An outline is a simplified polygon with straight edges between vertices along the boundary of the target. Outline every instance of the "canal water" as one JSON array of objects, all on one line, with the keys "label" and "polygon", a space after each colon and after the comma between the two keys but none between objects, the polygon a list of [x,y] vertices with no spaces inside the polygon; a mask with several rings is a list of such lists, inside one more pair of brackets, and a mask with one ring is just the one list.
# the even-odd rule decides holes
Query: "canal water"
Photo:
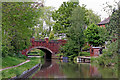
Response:
[{"label": "canal water", "polygon": [[44,61],[42,62],[42,66],[40,66],[40,68],[35,73],[30,76],[30,78],[116,78],[118,77],[117,74],[116,70],[112,67],[107,68],[100,66],[93,65],[89,63],[77,63],[59,60],[54,59],[52,60]]}]

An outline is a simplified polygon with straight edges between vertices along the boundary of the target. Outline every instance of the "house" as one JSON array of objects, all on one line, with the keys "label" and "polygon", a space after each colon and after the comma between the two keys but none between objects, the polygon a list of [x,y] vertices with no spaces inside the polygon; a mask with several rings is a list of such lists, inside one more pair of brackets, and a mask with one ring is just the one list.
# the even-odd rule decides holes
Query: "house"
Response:
[{"label": "house", "polygon": [[90,47],[90,56],[98,56],[102,54],[102,47]]},{"label": "house", "polygon": [[[100,56],[98,55],[102,54],[102,48],[100,47],[91,47],[90,50],[90,56]],[[105,19],[96,25],[100,26],[98,27],[104,27],[105,29],[106,25],[109,25],[110,21],[110,17],[109,17]],[[111,43],[116,41],[118,39],[116,38],[112,38]],[[105,44],[109,43],[107,42],[109,41],[105,41]],[[113,34],[116,36],[117,36],[117,34]],[[106,50],[106,45],[105,48]]]},{"label": "house", "polygon": [[[102,54],[102,47],[92,47],[91,45],[90,50],[90,56],[100,56],[98,55]],[[105,29],[105,26],[109,24],[110,20],[110,17],[109,17],[105,19],[96,25],[100,26],[98,27],[104,27]],[[107,41],[105,41],[105,44],[107,44]],[[106,46],[105,47],[106,49]]]},{"label": "house", "polygon": [[110,21],[110,17],[109,17],[105,19],[96,25],[99,25],[97,26],[104,27],[105,29],[105,25],[108,25]]},{"label": "house", "polygon": [[[98,25],[98,26],[106,28],[104,27],[109,24],[110,20],[110,17],[109,17],[105,19],[96,25]],[[112,42],[114,42],[118,39],[116,38],[114,38],[113,37]],[[117,34],[113,34],[116,36],[117,36]]]}]

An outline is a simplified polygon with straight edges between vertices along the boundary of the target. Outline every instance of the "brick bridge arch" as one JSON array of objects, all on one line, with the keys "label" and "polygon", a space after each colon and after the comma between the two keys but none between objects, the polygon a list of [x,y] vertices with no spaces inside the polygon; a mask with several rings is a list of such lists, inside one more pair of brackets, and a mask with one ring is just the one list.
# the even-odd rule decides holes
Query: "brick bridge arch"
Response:
[{"label": "brick bridge arch", "polygon": [[48,59],[52,57],[55,57],[55,54],[59,53],[60,46],[64,46],[64,44],[68,41],[64,40],[50,40],[50,42],[48,38],[46,38],[43,40],[44,39],[36,40],[34,38],[30,38],[32,39],[30,40],[32,44],[33,45],[29,46],[30,47],[21,51],[22,54],[27,56],[28,52],[29,52],[33,49],[39,49],[45,52],[45,54],[46,52],[45,57]]},{"label": "brick bridge arch", "polygon": [[27,50],[26,54],[28,54],[28,52],[29,52],[33,49],[40,49],[44,51],[45,50],[46,50],[53,54],[53,52],[49,49],[46,47],[40,46],[36,46],[38,47],[29,48],[31,49]]},{"label": "brick bridge arch", "polygon": [[45,56],[43,56],[47,59],[51,59],[51,55],[53,54],[53,50],[52,52],[49,48],[41,46],[36,46],[38,47],[29,48],[31,49],[27,50],[26,55],[33,49],[38,49],[42,50],[45,54]]}]

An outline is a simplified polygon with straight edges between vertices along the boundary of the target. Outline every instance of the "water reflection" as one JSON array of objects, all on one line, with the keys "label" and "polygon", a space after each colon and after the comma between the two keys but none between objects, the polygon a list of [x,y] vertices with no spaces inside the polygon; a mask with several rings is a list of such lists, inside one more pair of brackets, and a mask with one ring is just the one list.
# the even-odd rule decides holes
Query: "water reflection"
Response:
[{"label": "water reflection", "polygon": [[59,63],[58,65],[55,61],[51,60],[46,60],[48,61],[44,61],[46,62],[44,63],[39,71],[36,72],[38,73],[36,73],[31,77],[34,78],[65,78],[62,72],[61,70],[60,72],[60,68]]},{"label": "water reflection", "polygon": [[102,76],[99,72],[97,67],[90,65],[90,76],[96,78],[102,78]]},{"label": "water reflection", "polygon": [[[32,78],[107,78],[111,77],[112,78],[116,78],[117,76],[116,77],[115,72],[110,72],[110,70],[106,71],[107,70],[103,68],[99,67],[101,68],[95,66],[88,63],[79,63],[79,64],[71,62],[65,61],[53,60],[49,60],[51,61],[45,61],[43,65],[42,65],[40,70],[38,70],[34,75],[33,73]],[[105,71],[105,73],[104,75],[104,71]],[[107,76],[104,76],[106,75],[107,73]]]}]

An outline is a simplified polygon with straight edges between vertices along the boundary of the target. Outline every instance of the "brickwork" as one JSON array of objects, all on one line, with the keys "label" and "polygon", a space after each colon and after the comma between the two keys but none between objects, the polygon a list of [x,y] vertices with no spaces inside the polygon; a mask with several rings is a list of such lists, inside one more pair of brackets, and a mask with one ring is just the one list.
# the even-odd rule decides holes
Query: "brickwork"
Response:
[{"label": "brickwork", "polygon": [[50,40],[50,42],[48,38],[46,39],[45,37],[45,40],[39,39],[41,40],[36,40],[33,38],[31,38],[31,41],[32,45],[28,48],[21,51],[22,54],[27,56],[27,53],[31,51],[33,49],[40,49],[44,51],[45,52],[49,52],[53,54],[51,55],[57,54],[59,51],[61,45],[64,46],[64,44],[68,41],[64,40]]},{"label": "brickwork", "polygon": [[103,49],[100,47],[91,47],[90,50],[90,56],[99,56],[100,54],[100,49]]}]

